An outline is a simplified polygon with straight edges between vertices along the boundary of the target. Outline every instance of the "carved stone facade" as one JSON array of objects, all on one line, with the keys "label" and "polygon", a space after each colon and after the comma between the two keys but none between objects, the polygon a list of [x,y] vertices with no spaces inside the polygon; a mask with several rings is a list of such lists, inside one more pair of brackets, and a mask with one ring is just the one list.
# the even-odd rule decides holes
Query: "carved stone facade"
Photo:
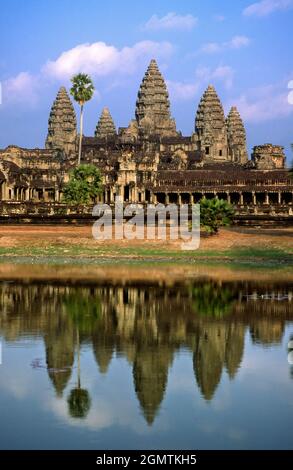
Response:
[{"label": "carved stone facade", "polygon": [[[201,98],[196,116],[194,134],[186,137],[176,130],[176,125],[170,114],[170,105],[166,85],[155,61],[151,61],[141,85],[137,99],[135,117],[126,128],[119,128],[117,132],[109,111],[104,109],[99,120],[94,137],[83,137],[82,163],[91,163],[100,168],[103,176],[104,189],[99,199],[111,204],[118,195],[126,202],[194,203],[199,201],[203,196],[223,198],[236,205],[239,216],[245,219],[261,216],[277,220],[281,217],[293,217],[293,181],[285,167],[285,158],[283,147],[267,144],[253,148],[252,160],[248,160],[245,129],[238,111],[234,106],[226,118],[219,98],[213,86],[209,86]],[[58,211],[61,206],[63,185],[68,180],[70,171],[77,163],[77,136],[75,112],[67,91],[62,86],[51,109],[46,149],[24,149],[12,146],[0,151],[0,189],[1,203],[0,214],[7,216],[14,211],[25,214],[29,211]]]},{"label": "carved stone facade", "polygon": [[266,144],[254,147],[252,155],[252,160],[256,167],[262,170],[275,169],[281,169],[285,167],[285,160],[284,147],[270,144]]}]

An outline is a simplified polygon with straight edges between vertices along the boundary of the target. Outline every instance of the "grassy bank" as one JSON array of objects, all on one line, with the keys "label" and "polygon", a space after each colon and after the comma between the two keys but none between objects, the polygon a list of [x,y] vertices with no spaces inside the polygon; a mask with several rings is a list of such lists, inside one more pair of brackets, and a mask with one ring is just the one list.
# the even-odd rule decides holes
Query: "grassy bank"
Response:
[{"label": "grassy bank", "polygon": [[209,237],[202,235],[199,249],[194,251],[185,251],[181,249],[181,243],[172,241],[110,240],[99,242],[92,238],[91,227],[53,226],[0,226],[0,263],[56,264],[100,265],[98,264],[116,265],[120,263],[138,265],[174,264],[197,266],[204,264],[216,264],[221,266],[228,265],[238,267],[266,267],[272,269],[293,268],[293,228],[254,229],[240,228],[222,229],[217,236]]},{"label": "grassy bank", "polygon": [[243,247],[232,248],[224,250],[218,250],[212,249],[206,250],[184,251],[180,249],[172,249],[164,247],[122,246],[117,245],[107,246],[100,245],[96,247],[89,247],[81,245],[68,243],[61,245],[37,246],[0,247],[0,262],[14,262],[45,263],[62,264],[66,263],[81,264],[86,264],[113,263],[124,262],[136,264],[139,263],[186,263],[190,264],[207,263],[220,264],[225,262],[233,265],[262,266],[279,267],[284,266],[293,267],[293,248],[265,248],[255,247],[251,248]]}]

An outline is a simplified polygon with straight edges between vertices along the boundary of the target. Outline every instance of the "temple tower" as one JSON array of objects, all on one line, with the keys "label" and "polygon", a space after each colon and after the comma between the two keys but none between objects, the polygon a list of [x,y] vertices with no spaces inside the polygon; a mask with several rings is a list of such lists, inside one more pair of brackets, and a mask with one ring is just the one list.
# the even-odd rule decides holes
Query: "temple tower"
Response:
[{"label": "temple tower", "polygon": [[195,123],[195,127],[196,139],[198,143],[198,150],[202,151],[206,158],[218,161],[229,161],[227,131],[223,107],[214,87],[210,84],[202,97],[198,108]]},{"label": "temple tower", "polygon": [[168,371],[172,361],[172,353],[168,347],[159,346],[160,348],[154,346],[151,348],[149,344],[146,346],[139,348],[136,354],[133,366],[133,377],[136,395],[140,403],[143,414],[149,426],[152,425],[163,401],[168,380]]},{"label": "temple tower", "polygon": [[49,118],[48,133],[46,141],[46,149],[57,149],[62,150],[67,154],[76,151],[76,139],[77,135],[76,116],[72,103],[65,87],[61,87],[58,92],[57,96],[52,106]]},{"label": "temple tower", "polygon": [[243,122],[238,111],[236,107],[232,107],[229,113],[226,121],[227,127],[228,138],[229,154],[233,162],[244,164],[248,161],[248,156],[246,142],[246,133]]},{"label": "temple tower", "polygon": [[100,118],[96,127],[95,133],[95,137],[103,139],[110,137],[112,137],[116,135],[116,128],[113,120],[109,110],[106,106],[102,111]]},{"label": "temple tower", "polygon": [[193,358],[193,365],[196,381],[202,395],[207,401],[211,401],[213,398],[221,379],[225,358],[225,352],[227,336],[227,326],[223,323],[216,324],[210,321],[206,321],[199,327],[199,334]]},{"label": "temple tower", "polygon": [[139,129],[140,132],[145,135],[174,136],[177,136],[175,120],[171,118],[169,97],[166,85],[164,79],[159,70],[156,61],[152,60],[149,65],[140,87],[136,104],[136,112],[135,114]]}]

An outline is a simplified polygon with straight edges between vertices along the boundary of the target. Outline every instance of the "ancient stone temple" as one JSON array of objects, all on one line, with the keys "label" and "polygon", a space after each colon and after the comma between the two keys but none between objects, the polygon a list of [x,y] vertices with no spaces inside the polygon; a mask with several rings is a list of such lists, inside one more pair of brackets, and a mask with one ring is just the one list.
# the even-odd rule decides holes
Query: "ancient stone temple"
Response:
[{"label": "ancient stone temple", "polygon": [[116,128],[113,120],[109,110],[106,106],[102,111],[100,118],[96,127],[95,136],[96,137],[102,139],[115,136],[116,134]]},{"label": "ancient stone temple", "polygon": [[171,118],[169,97],[165,82],[158,68],[156,61],[152,60],[141,83],[136,104],[136,110],[135,114],[139,130],[146,135],[173,136],[177,135],[175,121]]},{"label": "ancient stone temple", "polygon": [[75,112],[71,101],[65,87],[61,87],[51,109],[49,120],[48,133],[46,143],[46,149],[54,149],[63,150],[68,154],[75,151],[76,147],[76,139],[77,135],[76,118]]},{"label": "ancient stone temple", "polygon": [[232,107],[229,113],[226,121],[227,127],[228,146],[229,148],[230,156],[233,162],[244,164],[248,162],[248,157],[246,141],[246,133],[243,122],[238,111],[236,107]]},{"label": "ancient stone temple", "polygon": [[196,116],[195,127],[195,138],[198,143],[198,150],[204,154],[206,158],[215,160],[216,161],[227,161],[229,160],[227,128],[226,127],[224,111],[222,105],[214,87],[211,84],[204,93],[200,101]]},{"label": "ancient stone temple", "polygon": [[[237,108],[233,107],[226,117],[218,94],[212,84],[205,90],[200,101],[195,118],[195,132],[189,136],[182,136],[171,116],[169,98],[166,84],[155,60],[151,60],[139,89],[134,118],[127,127],[119,127],[117,131],[109,110],[104,108],[92,136],[83,136],[81,161],[85,164],[93,164],[100,168],[103,178],[103,191],[97,200],[111,205],[118,195],[126,203],[173,203],[178,205],[197,203],[203,198],[220,198],[234,204],[238,223],[286,223],[293,219],[293,181],[288,171],[283,147],[271,144],[259,145],[254,147],[251,159],[248,158],[245,127]],[[68,180],[70,172],[77,164],[77,132],[74,108],[66,89],[61,87],[50,111],[48,134],[45,149],[26,149],[10,146],[0,151],[0,216],[2,220],[17,216],[29,220],[30,216],[53,218],[60,213],[67,214],[69,210],[62,202],[63,186]]]}]

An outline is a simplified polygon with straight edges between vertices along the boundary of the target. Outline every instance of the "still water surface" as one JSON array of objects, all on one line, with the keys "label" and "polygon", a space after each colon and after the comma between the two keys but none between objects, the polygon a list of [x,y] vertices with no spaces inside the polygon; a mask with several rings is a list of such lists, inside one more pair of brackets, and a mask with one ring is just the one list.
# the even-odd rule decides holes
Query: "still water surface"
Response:
[{"label": "still water surface", "polygon": [[287,347],[293,331],[293,285],[289,283],[218,282],[205,280],[184,282],[167,287],[155,283],[146,285],[142,283],[94,285],[0,282],[0,336],[2,348],[2,364],[0,368],[0,448],[5,449],[213,449],[293,449],[293,365],[293,355]]}]

